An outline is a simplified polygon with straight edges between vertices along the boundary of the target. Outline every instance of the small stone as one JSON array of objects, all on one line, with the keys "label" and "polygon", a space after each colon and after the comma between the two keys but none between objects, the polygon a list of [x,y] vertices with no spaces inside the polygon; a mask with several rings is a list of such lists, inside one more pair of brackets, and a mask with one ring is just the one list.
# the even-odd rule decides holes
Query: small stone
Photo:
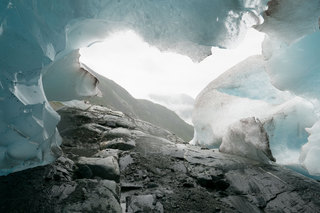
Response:
[{"label": "small stone", "polygon": [[95,176],[100,177],[104,179],[114,180],[119,183],[120,177],[120,172],[118,163],[115,157],[99,158],[92,158],[80,157],[78,161],[78,166],[82,166],[84,165],[88,166],[91,170],[94,177]]}]

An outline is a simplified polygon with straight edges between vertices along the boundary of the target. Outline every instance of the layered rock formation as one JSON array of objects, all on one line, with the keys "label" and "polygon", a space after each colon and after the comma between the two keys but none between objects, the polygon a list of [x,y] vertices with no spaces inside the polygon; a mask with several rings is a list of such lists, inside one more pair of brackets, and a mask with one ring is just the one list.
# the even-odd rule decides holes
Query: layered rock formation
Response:
[{"label": "layered rock formation", "polygon": [[7,212],[183,212],[319,212],[320,206],[320,184],[316,181],[303,176],[281,166],[270,164],[263,164],[253,160],[233,155],[221,153],[217,150],[203,149],[186,144],[183,140],[167,131],[143,121],[131,118],[121,113],[102,107],[92,106],[85,110],[73,108],[64,108],[58,111],[62,119],[58,127],[61,133],[63,140],[61,156],[51,165],[42,166],[0,177],[0,212]]}]

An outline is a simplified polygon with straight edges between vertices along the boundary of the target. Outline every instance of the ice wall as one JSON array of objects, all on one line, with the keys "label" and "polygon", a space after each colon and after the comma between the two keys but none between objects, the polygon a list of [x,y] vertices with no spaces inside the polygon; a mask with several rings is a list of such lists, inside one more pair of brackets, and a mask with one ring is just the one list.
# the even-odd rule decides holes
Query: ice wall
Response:
[{"label": "ice wall", "polygon": [[320,176],[320,169],[319,165],[320,157],[320,121],[319,121],[311,128],[307,129],[307,130],[310,135],[308,138],[308,143],[306,144],[302,147],[302,151],[299,159],[303,166],[308,170],[311,175],[315,175]]},{"label": "ice wall", "polygon": [[282,90],[286,90],[291,91],[298,95],[308,97],[308,98],[319,99],[320,97],[320,65],[319,61],[320,51],[320,31],[317,31],[302,38],[291,45],[285,46],[272,54],[272,57],[268,60],[267,65],[267,70],[271,77],[273,84],[278,88]]},{"label": "ice wall", "polygon": [[320,36],[319,32],[320,0],[299,0],[295,1],[285,0],[270,0],[268,4],[268,10],[263,13],[264,23],[254,27],[259,30],[266,33],[266,37],[263,43],[263,56],[258,60],[252,58],[236,66],[211,83],[201,92],[197,98],[193,115],[193,121],[195,125],[195,136],[191,143],[214,147],[219,147],[224,137],[230,133],[229,128],[242,119],[253,116],[260,119],[269,137],[271,150],[278,162],[285,164],[297,163],[298,159],[311,175],[320,175],[320,171],[318,166],[320,150],[319,135],[319,121],[315,124],[319,117],[319,73],[320,69],[319,62]]},{"label": "ice wall", "polygon": [[43,86],[46,96],[49,101],[67,101],[75,99],[80,99],[84,97],[94,96],[100,93],[97,87],[98,80],[86,67],[79,62],[80,55],[78,49],[77,49],[64,56],[56,58],[55,62],[43,68],[42,72],[43,78],[42,77]]},{"label": "ice wall", "polygon": [[59,117],[48,104],[48,100],[68,100],[98,93],[95,88],[96,79],[77,63],[77,54],[75,50],[103,39],[111,32],[128,28],[134,30],[144,37],[146,41],[164,50],[171,50],[188,55],[197,62],[211,53],[211,46],[233,47],[243,36],[248,26],[262,23],[260,15],[266,8],[266,0],[190,0],[186,1],[164,0],[70,0],[1,0],[0,5],[0,144],[0,175],[51,162],[59,153],[59,146],[61,142],[56,127]]},{"label": "ice wall", "polygon": [[289,44],[308,34],[309,34],[319,29],[319,18],[320,4],[319,0],[272,0],[268,2],[268,10],[263,14],[264,23],[255,27],[266,34],[274,40],[278,40],[283,42]]},{"label": "ice wall", "polygon": [[[263,31],[268,33],[268,36],[264,43],[264,57],[268,59],[266,67],[272,82],[278,89],[290,91],[294,94],[306,98],[312,102],[319,117],[319,101],[320,65],[319,60],[320,34],[319,30],[320,24],[320,1],[316,0],[311,0],[305,1],[301,0],[295,1],[283,0],[281,1],[273,1],[273,6],[265,13],[269,16],[264,16],[266,22],[258,28]],[[319,120],[310,128],[306,129],[309,135],[307,142],[302,148],[300,154],[300,163],[307,169],[310,174],[319,176],[320,172],[318,164],[320,152]]]},{"label": "ice wall", "polygon": [[[317,116],[311,103],[305,99],[296,96],[284,91],[280,91],[271,84],[270,79],[265,70],[265,61],[262,56],[253,56],[242,62],[220,76],[209,84],[197,97],[193,114],[193,121],[195,129],[195,136],[191,143],[214,148],[219,148],[224,138],[229,137],[230,128],[241,120],[251,117],[255,117],[261,121],[264,129],[268,135],[270,145],[273,155],[279,163],[298,163],[299,153],[302,145],[306,143],[308,135],[304,128],[311,127],[316,121]],[[263,158],[260,159],[265,162]]]}]

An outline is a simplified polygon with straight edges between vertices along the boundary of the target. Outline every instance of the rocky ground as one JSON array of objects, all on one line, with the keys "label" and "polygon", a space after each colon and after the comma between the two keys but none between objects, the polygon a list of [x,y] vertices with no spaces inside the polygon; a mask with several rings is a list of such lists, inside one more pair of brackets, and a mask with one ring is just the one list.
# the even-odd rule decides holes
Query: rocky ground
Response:
[{"label": "rocky ground", "polygon": [[320,212],[320,185],[317,181],[310,179],[278,165],[265,165],[248,159],[188,145],[184,141],[167,131],[143,121],[131,118],[120,112],[115,112],[103,107],[93,106],[85,110],[70,108],[61,109],[59,113],[62,119],[58,127],[63,138],[62,155],[53,164],[34,168],[8,175],[0,178],[0,212],[160,212],[284,212]]}]

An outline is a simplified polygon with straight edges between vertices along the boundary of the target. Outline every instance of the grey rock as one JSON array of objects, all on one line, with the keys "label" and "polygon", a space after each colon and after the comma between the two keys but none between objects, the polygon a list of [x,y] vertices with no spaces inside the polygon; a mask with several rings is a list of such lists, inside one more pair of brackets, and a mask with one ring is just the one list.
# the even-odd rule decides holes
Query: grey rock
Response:
[{"label": "grey rock", "polygon": [[110,157],[104,158],[92,158],[80,157],[77,163],[77,164],[81,166],[82,165],[88,166],[91,170],[94,177],[95,176],[100,177],[104,179],[114,180],[117,182],[119,182],[120,175],[119,166],[116,158],[111,156]]},{"label": "grey rock", "polygon": [[115,149],[106,149],[102,150],[92,156],[92,157],[101,158],[111,157],[110,156],[117,158],[115,159],[119,159],[119,153],[122,151]]},{"label": "grey rock", "polygon": [[263,211],[259,209],[259,208],[252,204],[243,196],[229,196],[225,198],[222,198],[223,201],[231,206],[232,206],[239,212],[243,212],[258,213],[262,213]]},{"label": "grey rock", "polygon": [[[131,118],[120,112],[115,112],[106,108],[93,106],[86,110],[66,108],[59,112],[62,119],[59,126],[64,143],[68,143],[62,146],[64,154],[52,164],[15,173],[0,178],[0,212],[35,212],[121,212],[120,202],[124,210],[150,212],[199,212],[203,213],[220,212],[302,212],[313,213],[320,212],[320,183],[273,163],[268,165],[239,156],[221,153],[217,150],[211,150],[184,144],[173,134],[165,130],[143,121]],[[130,137],[126,137],[122,134],[124,142],[134,140],[135,147],[126,151],[115,149],[100,150],[100,144],[104,135],[113,129],[120,137],[119,132],[130,132]],[[120,184],[115,183],[120,179]],[[121,169],[119,170],[118,161]]]},{"label": "grey rock", "polygon": [[122,127],[118,128],[111,129],[110,131],[108,131],[104,132],[103,136],[102,137],[103,140],[111,140],[117,138],[132,138],[133,136],[130,130]]},{"label": "grey rock", "polygon": [[62,156],[57,159],[52,167],[48,167],[47,170],[48,168],[46,175],[45,174],[45,179],[50,180],[59,180],[70,181],[72,180],[73,170],[73,169],[75,165],[73,161],[69,159],[64,156]]},{"label": "grey rock", "polygon": [[126,169],[130,164],[134,163],[134,161],[130,154],[126,154],[126,155],[121,156],[119,163],[120,165],[120,169],[121,171]]},{"label": "grey rock", "polygon": [[202,186],[212,190],[217,190],[222,191],[226,190],[229,186],[230,185],[225,179],[224,181],[224,176],[209,176],[202,174],[196,177],[199,184]]},{"label": "grey rock", "polygon": [[143,212],[147,212],[162,213],[163,211],[163,207],[161,203],[159,202],[155,202],[155,200],[153,196],[149,194],[150,195],[145,195],[133,196],[127,197],[127,207],[126,211],[129,213]]},{"label": "grey rock", "polygon": [[78,168],[76,172],[77,177],[80,178],[84,178],[89,179],[93,177],[93,173],[89,166],[88,165],[78,164]]},{"label": "grey rock", "polygon": [[57,197],[59,200],[60,201],[68,197],[73,191],[74,193],[75,187],[76,189],[77,184],[73,182],[69,183],[60,185],[54,185],[51,190],[52,195],[53,197]]},{"label": "grey rock", "polygon": [[[62,212],[109,212],[120,213],[122,212],[120,204],[118,200],[119,198],[119,190],[118,190],[115,182],[108,181],[104,180],[99,181],[95,180],[78,180],[78,185],[75,190],[69,198],[65,200],[66,204],[62,210]],[[73,199],[77,197],[82,199]]]},{"label": "grey rock", "polygon": [[177,162],[174,162],[174,164],[171,168],[175,171],[177,172],[186,173],[187,171],[187,169],[183,162],[179,161],[175,161]]},{"label": "grey rock", "polygon": [[[135,147],[119,153],[120,175],[122,188],[121,203],[125,203],[133,211],[143,206],[152,212],[158,206],[167,212],[246,212],[245,208],[253,212],[273,212],[278,210],[286,212],[318,212],[320,204],[319,199],[320,184],[316,182],[275,164],[266,165],[250,159],[234,155],[221,153],[217,150],[203,149],[185,144],[174,135],[167,131],[140,120],[130,118],[123,114],[115,114],[101,107],[89,109],[88,112],[79,112],[75,110],[74,114],[90,117],[87,122],[106,126],[111,129],[95,136],[98,140],[97,144],[103,141],[108,132],[122,143],[126,143],[131,140],[135,142]],[[98,154],[97,150],[95,157],[113,156],[109,150]],[[152,204],[146,204],[140,196],[147,196],[153,199]],[[77,146],[85,148],[85,143],[80,142]],[[84,119],[80,116],[81,126],[85,125]]]},{"label": "grey rock", "polygon": [[103,149],[117,149],[125,151],[127,150],[134,149],[136,145],[135,141],[133,140],[126,141],[125,139],[121,138],[117,138],[110,141],[105,141],[100,143],[100,148]]},{"label": "grey rock", "polygon": [[133,190],[137,190],[143,188],[143,184],[135,183],[130,183],[122,182],[121,185],[121,191],[124,192],[130,191]]},{"label": "grey rock", "polygon": [[107,180],[73,179],[76,167],[71,160],[63,156],[58,159],[53,164],[34,168],[5,176],[0,178],[0,212],[34,212],[49,213],[53,212],[57,213],[64,212],[122,212],[119,201],[120,197],[120,186],[114,181]]}]

